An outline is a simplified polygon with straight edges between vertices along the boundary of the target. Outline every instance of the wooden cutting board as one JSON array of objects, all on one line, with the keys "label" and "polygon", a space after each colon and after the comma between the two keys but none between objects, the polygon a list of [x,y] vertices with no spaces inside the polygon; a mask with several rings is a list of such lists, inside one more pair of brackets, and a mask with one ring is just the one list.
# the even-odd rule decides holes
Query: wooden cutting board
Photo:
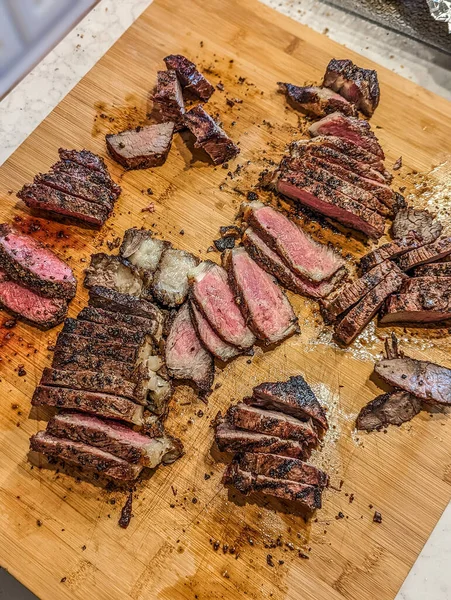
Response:
[{"label": "wooden cutting board", "polygon": [[[137,486],[131,525],[124,531],[116,523],[126,495],[74,477],[54,467],[40,469],[37,460],[28,461],[28,437],[45,426],[46,411],[30,409],[30,399],[43,367],[49,365],[57,330],[44,333],[22,323],[10,330],[1,327],[0,478],[0,563],[41,598],[161,599],[268,598],[384,600],[392,600],[451,496],[451,417],[423,412],[403,427],[369,435],[354,434],[354,418],[361,407],[382,391],[370,377],[387,330],[371,327],[349,351],[339,350],[330,341],[330,331],[322,325],[316,303],[291,295],[303,332],[280,346],[217,369],[216,389],[205,407],[188,388],[179,388],[172,402],[168,429],[183,439],[186,455],[174,465],[160,468]],[[81,275],[92,252],[106,250],[130,226],[147,226],[181,248],[218,261],[220,255],[206,252],[218,234],[218,226],[232,223],[241,201],[257,180],[258,172],[280,157],[286,143],[299,136],[298,116],[276,92],[276,81],[319,82],[331,57],[349,57],[365,67],[377,66],[253,0],[186,0],[182,3],[157,0],[0,169],[1,220],[21,219],[17,224],[51,246],[73,266],[79,278],[78,294],[69,311],[73,317],[87,301]],[[149,93],[165,55],[180,52],[199,62],[215,84],[224,83],[208,104],[210,112],[219,114],[229,135],[240,142],[241,155],[226,168],[209,165],[186,136],[176,136],[168,161],[162,168],[125,173],[117,164],[107,161],[124,191],[113,216],[100,233],[31,217],[14,192],[57,160],[57,147],[88,148],[105,156],[104,134],[144,122]],[[306,523],[297,508],[254,496],[247,500],[225,489],[220,482],[226,458],[215,451],[210,423],[216,412],[249,393],[260,381],[282,379],[302,372],[327,407],[332,428],[314,461],[331,472],[333,488],[325,494],[323,510]],[[378,68],[383,100],[372,121],[387,155],[389,167],[402,155],[404,166],[396,173],[395,186],[415,191],[417,205],[436,206],[444,216],[449,210],[449,182],[439,166],[447,157],[451,135],[451,104],[383,68]],[[429,357],[451,367],[448,330],[398,330],[404,349],[416,357]],[[347,254],[357,257],[369,248],[359,239],[328,228],[322,230],[314,219],[303,218],[306,227],[322,240],[333,242]],[[375,509],[382,513],[382,524],[372,522]],[[141,212],[152,200],[156,212]],[[27,375],[18,376],[19,365],[23,365]]]}]

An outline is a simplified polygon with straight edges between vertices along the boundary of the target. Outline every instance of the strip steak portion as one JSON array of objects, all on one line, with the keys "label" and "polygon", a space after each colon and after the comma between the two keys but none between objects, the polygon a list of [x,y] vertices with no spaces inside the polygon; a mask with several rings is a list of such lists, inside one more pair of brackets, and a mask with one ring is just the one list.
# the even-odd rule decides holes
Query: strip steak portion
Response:
[{"label": "strip steak portion", "polygon": [[144,300],[100,286],[94,286],[89,291],[89,302],[91,306],[109,311],[124,313],[164,323],[164,318],[160,309],[149,301]]},{"label": "strip steak portion", "polygon": [[196,65],[182,55],[169,55],[163,59],[168,70],[174,70],[184,89],[195,94],[197,96],[203,101],[207,101],[215,91],[213,86],[197,69]]},{"label": "strip steak portion", "polygon": [[450,319],[451,315],[451,277],[436,277],[426,276],[406,280],[399,293],[389,297],[384,307],[380,321],[383,324],[398,322],[429,323]]},{"label": "strip steak portion", "polygon": [[384,394],[377,397],[362,408],[356,420],[356,426],[358,430],[363,430],[370,431],[379,430],[391,424],[399,426],[403,423],[411,420],[417,414],[421,411],[422,405],[421,400],[407,392],[400,391]]},{"label": "strip steak portion", "polygon": [[289,480],[314,486],[321,488],[327,487],[329,483],[329,478],[327,474],[313,466],[298,459],[269,454],[246,453],[237,457],[236,461],[241,469],[245,471],[271,478]]},{"label": "strip steak portion", "polygon": [[212,160],[215,165],[221,164],[235,157],[241,151],[238,147],[217,124],[211,116],[204,110],[202,106],[198,105],[185,113],[184,120],[185,126],[189,129],[196,139],[195,147],[204,149]]},{"label": "strip steak portion", "polygon": [[419,241],[412,237],[401,240],[398,240],[391,242],[385,244],[368,253],[360,259],[359,267],[361,272],[364,273],[372,269],[385,261],[399,257],[420,245]]},{"label": "strip steak portion", "polygon": [[82,309],[77,318],[83,321],[88,321],[108,326],[124,327],[131,328],[152,336],[156,342],[161,342],[164,318],[162,313],[155,311],[155,318],[146,318],[130,314],[117,312],[89,306]]},{"label": "strip steak portion", "polygon": [[174,123],[170,122],[165,122],[123,131],[116,134],[106,134],[106,142],[107,148],[113,159],[123,166],[128,169],[145,169],[160,166],[165,162],[171,146],[174,129]]},{"label": "strip steak portion", "polygon": [[107,193],[111,201],[115,202],[121,194],[121,188],[111,178],[107,170],[103,172],[95,171],[70,160],[61,160],[51,166],[51,172],[55,174],[67,175],[78,179],[82,183],[98,185],[102,187],[105,193]]},{"label": "strip steak portion", "polygon": [[361,68],[356,65],[349,59],[332,59],[329,63],[327,67],[323,82],[323,86],[337,92],[353,104],[367,116],[371,117],[379,104],[380,96],[380,91],[377,73],[375,70]]},{"label": "strip steak portion", "polygon": [[34,184],[43,185],[76,197],[80,198],[85,201],[104,206],[110,213],[113,208],[114,202],[111,198],[111,192],[105,187],[63,172],[49,172],[51,173],[37,175],[34,179]]},{"label": "strip steak portion", "polygon": [[323,117],[328,114],[338,111],[345,115],[350,115],[354,116],[356,113],[355,107],[344,98],[330,89],[313,86],[300,87],[289,83],[278,82],[279,91],[285,94],[289,104],[295,109],[317,117]]}]

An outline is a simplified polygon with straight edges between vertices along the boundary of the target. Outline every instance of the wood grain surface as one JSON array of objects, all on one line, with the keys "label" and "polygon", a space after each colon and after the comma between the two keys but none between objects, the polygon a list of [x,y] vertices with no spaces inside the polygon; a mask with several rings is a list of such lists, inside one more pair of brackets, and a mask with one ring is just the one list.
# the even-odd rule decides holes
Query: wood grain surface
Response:
[{"label": "wood grain surface", "polygon": [[[353,431],[355,416],[364,404],[382,392],[370,373],[388,330],[371,325],[350,350],[339,350],[330,340],[330,331],[322,323],[315,303],[290,295],[300,320],[302,333],[274,349],[239,358],[216,373],[216,388],[205,407],[188,388],[179,388],[172,401],[168,429],[182,438],[187,453],[176,464],[155,470],[136,487],[132,523],[126,531],[116,525],[126,495],[50,467],[28,457],[28,437],[45,426],[46,410],[30,410],[30,399],[44,367],[49,365],[57,330],[44,332],[20,323],[11,330],[0,327],[0,563],[43,600],[70,598],[105,600],[256,598],[392,600],[451,496],[451,418],[443,413],[421,413],[411,423],[379,433],[356,435]],[[286,144],[299,136],[305,125],[276,91],[276,81],[319,82],[330,58],[350,57],[366,68],[377,66],[253,0],[188,0],[181,2],[157,0],[0,169],[1,222],[13,220],[68,260],[79,277],[78,293],[69,310],[72,317],[87,302],[81,276],[92,251],[103,251],[130,226],[147,226],[179,247],[218,261],[220,255],[206,252],[218,234],[219,226],[232,223],[243,199],[257,182],[258,172],[280,157]],[[112,173],[124,190],[112,217],[100,232],[34,218],[14,195],[20,187],[57,160],[57,147],[86,148],[105,156],[104,134],[145,122],[149,95],[164,55],[181,52],[199,63],[215,85],[222,81],[225,91],[215,91],[207,110],[219,114],[226,131],[240,143],[241,155],[225,169],[208,163],[189,137],[176,135],[167,163],[159,169],[127,172],[108,160]],[[262,381],[282,379],[301,372],[327,407],[332,428],[314,461],[331,472],[333,486],[325,495],[323,509],[307,523],[296,507],[258,497],[242,498],[219,483],[227,458],[214,451],[211,419]],[[405,187],[416,205],[436,207],[445,217],[450,208],[446,165],[451,139],[451,104],[383,68],[378,68],[383,98],[372,122],[387,154],[388,167],[401,155],[404,165],[395,175],[395,188]],[[417,357],[429,357],[451,367],[449,336],[447,329],[398,329],[404,350]],[[329,227],[321,228],[314,217],[298,217],[319,240],[333,241],[346,257],[355,258],[370,248],[363,239]],[[372,522],[375,509],[382,513],[382,524]],[[156,212],[141,212],[152,201]],[[19,365],[24,365],[26,376],[18,376]],[[261,200],[270,197],[259,190]]]}]

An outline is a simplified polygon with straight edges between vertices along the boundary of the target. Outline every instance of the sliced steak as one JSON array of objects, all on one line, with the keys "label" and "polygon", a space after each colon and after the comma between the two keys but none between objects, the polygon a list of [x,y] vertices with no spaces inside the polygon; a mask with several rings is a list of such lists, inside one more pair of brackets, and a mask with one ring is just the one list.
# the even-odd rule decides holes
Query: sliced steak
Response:
[{"label": "sliced steak", "polygon": [[152,293],[157,300],[166,306],[171,307],[175,307],[181,305],[186,299],[189,287],[188,280],[188,273],[199,263],[199,259],[190,253],[185,251],[171,248],[167,248],[164,251],[154,276],[152,287]]},{"label": "sliced steak", "polygon": [[265,272],[249,255],[244,248],[235,248],[224,253],[224,264],[228,272],[230,284],[239,301],[239,305],[242,310],[248,324],[256,336],[268,344],[277,343],[299,331],[298,320],[288,299],[272,277]]},{"label": "sliced steak", "polygon": [[114,202],[111,198],[111,192],[103,186],[92,183],[88,180],[84,180],[72,175],[61,172],[49,172],[51,173],[37,175],[34,179],[34,184],[43,185],[65,193],[69,195],[77,197],[89,202],[102,205],[111,213]]},{"label": "sliced steak", "polygon": [[201,100],[206,101],[210,98],[214,91],[214,87],[197,69],[196,65],[190,61],[185,57],[181,55],[169,55],[163,59],[168,70],[174,70],[177,74],[177,76],[184,89],[198,96]]},{"label": "sliced steak", "polygon": [[391,424],[399,426],[403,423],[411,420],[417,414],[421,411],[422,405],[421,400],[407,392],[399,391],[380,395],[362,408],[356,420],[356,426],[358,430],[365,430],[370,431],[379,430]]},{"label": "sliced steak", "polygon": [[399,239],[405,239],[413,236],[424,244],[428,244],[435,241],[441,234],[443,230],[443,226],[436,218],[436,217],[426,210],[421,210],[410,208],[406,208],[398,212],[392,226],[392,233],[394,238]]},{"label": "sliced steak", "polygon": [[380,92],[377,73],[375,70],[361,68],[356,65],[349,59],[332,59],[329,63],[327,67],[323,82],[323,86],[337,92],[351,103],[364,114],[370,118],[379,104],[380,96]]},{"label": "sliced steak", "polygon": [[237,457],[236,461],[241,469],[257,475],[279,479],[289,480],[322,488],[328,487],[329,482],[329,478],[327,474],[317,468],[298,459],[269,454],[246,453]]},{"label": "sliced steak", "polygon": [[52,363],[52,367],[56,369],[76,371],[85,370],[92,371],[109,372],[125,379],[133,380],[135,375],[136,369],[135,365],[131,363],[125,363],[118,360],[110,359],[94,354],[90,354],[85,350],[78,350],[77,348],[61,347],[54,355]]},{"label": "sliced steak", "polygon": [[114,202],[121,195],[121,188],[111,178],[107,171],[104,172],[94,171],[73,161],[67,160],[60,160],[51,167],[52,173],[67,175],[79,179],[82,183],[86,183],[101,186],[108,195],[111,201]]},{"label": "sliced steak", "polygon": [[330,135],[344,138],[360,146],[373,154],[382,160],[386,159],[384,153],[374,133],[372,132],[370,124],[365,120],[354,117],[347,117],[338,112],[329,115],[311,125],[309,129],[310,134],[314,137],[318,135],[325,136]]},{"label": "sliced steak", "polygon": [[344,266],[344,262],[339,255],[325,245],[317,243],[299,227],[279,211],[278,211],[257,201],[244,205],[244,218],[262,238],[284,261],[290,269],[300,276],[314,282],[319,282],[330,279]]},{"label": "sliced steak", "polygon": [[123,131],[118,134],[106,134],[106,142],[107,148],[113,159],[123,166],[128,169],[145,169],[160,166],[165,162],[171,146],[174,129],[174,123],[170,122],[165,122]]},{"label": "sliced steak", "polygon": [[165,435],[161,435],[153,437],[139,433],[120,423],[102,420],[94,416],[76,413],[59,413],[48,422],[47,433],[57,438],[64,438],[76,442],[80,442],[98,448],[132,464],[139,464],[152,469],[161,464],[170,464],[179,458],[184,450],[180,441]]},{"label": "sliced steak", "polygon": [[184,101],[180,84],[175,70],[170,69],[166,71],[158,71],[156,87],[152,97],[153,101],[153,109],[152,114],[156,117],[159,122],[174,122],[176,131],[184,127],[183,118],[185,111]]},{"label": "sliced steak", "polygon": [[235,301],[235,297],[229,285],[226,270],[211,261],[204,261],[189,274],[191,289],[192,299],[219,337],[229,344],[243,350],[251,348],[255,341],[255,337],[247,326],[244,318]]},{"label": "sliced steak", "polygon": [[312,390],[302,376],[298,375],[290,378],[287,382],[263,383],[255,387],[251,398],[245,398],[244,402],[252,406],[256,406],[285,413],[301,420],[312,420],[321,430],[328,430],[328,425],[325,413]]},{"label": "sliced steak", "polygon": [[367,293],[335,326],[334,337],[341,344],[345,346],[351,344],[354,340],[363,330],[373,318],[382,306],[386,298],[399,289],[404,281],[405,277],[394,264],[392,269],[384,279]]},{"label": "sliced steak", "polygon": [[160,309],[155,305],[150,302],[125,294],[110,289],[102,286],[95,286],[89,289],[89,304],[94,307],[116,312],[123,313],[157,321],[163,323],[164,318]]},{"label": "sliced steak", "polygon": [[412,250],[405,254],[399,259],[398,264],[402,270],[407,271],[416,266],[438,261],[440,259],[449,256],[451,253],[451,237],[442,237],[431,243]]},{"label": "sliced steak", "polygon": [[25,320],[44,329],[52,328],[63,321],[67,313],[68,308],[67,301],[62,298],[50,298],[44,297],[32,290],[10,279],[4,271],[0,268],[0,306],[17,317]]},{"label": "sliced steak", "polygon": [[84,308],[78,315],[78,319],[108,326],[125,327],[151,335],[157,343],[161,341],[163,329],[164,317],[162,313],[155,308],[155,314],[153,318],[146,318],[125,313],[121,313],[89,306]]},{"label": "sliced steak", "polygon": [[165,352],[165,361],[169,374],[176,379],[193,383],[201,395],[209,394],[214,378],[214,363],[212,355],[202,346],[192,322],[188,303],[185,303],[179,310],[172,324],[167,338]]},{"label": "sliced steak", "polygon": [[343,97],[329,89],[313,86],[300,87],[289,83],[278,82],[279,91],[285,94],[288,102],[294,109],[299,110],[309,115],[319,117],[323,117],[328,114],[338,111],[345,115],[355,115],[356,111],[354,105],[350,103]]},{"label": "sliced steak", "polygon": [[224,342],[216,333],[212,328],[207,320],[196,306],[194,302],[190,302],[190,308],[192,321],[201,342],[209,352],[219,359],[225,362],[234,358],[240,354],[240,350],[236,347]]},{"label": "sliced steak", "polygon": [[115,342],[119,341],[123,344],[128,345],[141,344],[146,338],[147,333],[144,331],[118,325],[105,325],[79,319],[68,318],[65,321],[62,333],[78,335],[86,338],[97,339],[104,342]]},{"label": "sliced steak", "polygon": [[1,224],[0,229],[0,266],[8,275],[12,279],[34,290],[43,296],[64,298],[70,300],[75,296],[77,283],[72,270],[65,262],[56,256],[53,252],[31,237],[16,230],[8,224]]},{"label": "sliced steak", "polygon": [[146,290],[144,286],[143,281],[136,269],[131,268],[122,262],[120,257],[103,253],[96,253],[91,255],[90,265],[85,271],[85,275],[84,284],[88,289],[97,286],[112,289],[122,294],[126,294],[137,297],[146,296]]},{"label": "sliced steak", "polygon": [[185,113],[184,120],[185,125],[196,138],[195,146],[204,150],[210,157],[215,165],[221,164],[235,157],[241,151],[238,147],[217,124],[211,116],[204,110],[202,106],[198,105]]},{"label": "sliced steak", "polygon": [[385,261],[399,257],[420,245],[419,241],[412,237],[387,243],[379,247],[365,255],[360,259],[359,266],[361,272],[364,273],[372,269]]},{"label": "sliced steak", "polygon": [[103,159],[90,151],[86,150],[76,151],[78,150],[70,150],[59,148],[58,152],[61,160],[74,162],[92,171],[99,172],[103,174],[108,174],[108,170]]},{"label": "sliced steak", "polygon": [[151,282],[160,261],[163,253],[166,249],[171,247],[170,243],[154,237],[151,231],[143,229],[132,228],[125,231],[120,250],[120,255],[123,260],[141,270],[145,275],[146,281]]},{"label": "sliced steak", "polygon": [[412,276],[415,277],[451,277],[451,262],[440,262],[436,263],[431,263],[419,266],[413,269]]}]

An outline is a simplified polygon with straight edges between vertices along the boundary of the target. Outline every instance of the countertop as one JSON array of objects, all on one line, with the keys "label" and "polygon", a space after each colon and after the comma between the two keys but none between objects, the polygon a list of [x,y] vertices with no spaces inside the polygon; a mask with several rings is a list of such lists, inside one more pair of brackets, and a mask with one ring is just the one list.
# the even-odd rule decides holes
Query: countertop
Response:
[{"label": "countertop", "polygon": [[[2,144],[0,150],[0,166],[23,141],[151,3],[152,0],[102,0],[0,103],[0,130],[2,134]],[[300,22],[305,24],[363,55],[438,94],[451,100],[451,57],[419,43],[316,0],[260,0],[266,4]],[[451,596],[451,571],[447,568],[451,560],[451,503],[447,508],[410,572],[395,600],[449,600]],[[35,597],[0,569],[0,600],[30,600]]]}]

